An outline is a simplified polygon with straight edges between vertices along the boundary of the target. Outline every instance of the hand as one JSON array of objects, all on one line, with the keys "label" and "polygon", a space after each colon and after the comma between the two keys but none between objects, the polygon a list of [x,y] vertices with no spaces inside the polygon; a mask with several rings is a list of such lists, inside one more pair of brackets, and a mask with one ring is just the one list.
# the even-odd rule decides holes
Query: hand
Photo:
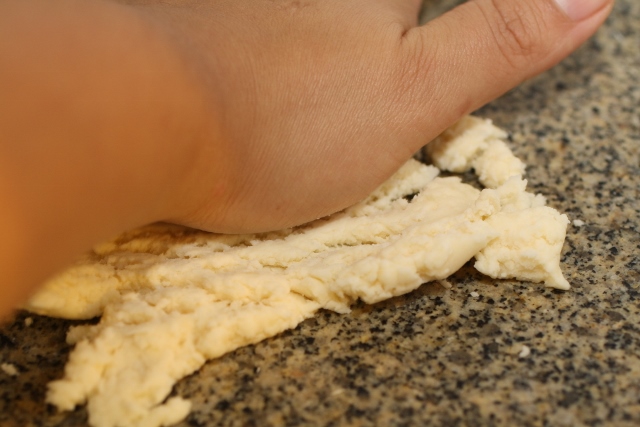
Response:
[{"label": "hand", "polygon": [[200,228],[222,232],[261,231],[295,225],[335,212],[365,197],[416,151],[454,121],[560,61],[594,32],[611,10],[612,0],[559,0],[566,12],[552,0],[472,0],[422,27],[416,27],[420,0],[171,0],[159,3],[144,0],[129,3],[171,34],[188,61],[199,69],[205,92],[219,114],[215,123],[216,136],[204,144],[199,161],[183,188],[182,210],[169,220]]},{"label": "hand", "polygon": [[415,152],[454,121],[559,61],[587,39],[606,18],[614,0],[472,0],[422,27],[417,27],[419,0],[131,0],[118,3],[101,0],[0,0],[0,236],[0,316],[12,308],[39,284],[83,250],[126,229],[162,219],[217,232],[256,232],[292,226],[335,212],[365,197]]}]

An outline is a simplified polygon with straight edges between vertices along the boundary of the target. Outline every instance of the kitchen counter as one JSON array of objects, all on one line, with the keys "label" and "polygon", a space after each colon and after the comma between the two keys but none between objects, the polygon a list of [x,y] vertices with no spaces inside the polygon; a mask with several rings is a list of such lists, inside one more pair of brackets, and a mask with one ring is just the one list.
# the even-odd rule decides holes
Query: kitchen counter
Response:
[{"label": "kitchen counter", "polygon": [[[426,284],[413,293],[375,305],[359,304],[346,316],[324,311],[295,329],[214,360],[176,385],[175,392],[193,401],[193,413],[179,426],[346,425],[517,425],[521,426],[640,425],[640,154],[640,1],[619,0],[608,22],[593,39],[557,67],[495,101],[477,113],[509,131],[515,153],[526,162],[529,188],[548,197],[548,203],[571,218],[562,258],[563,271],[573,288],[567,292],[545,289],[543,285],[487,279],[468,265],[448,280],[449,289],[438,283]],[[0,327],[0,362],[15,366],[17,376],[0,370],[0,426],[86,426],[86,409],[61,414],[43,402],[47,381],[60,377],[70,350],[64,339],[69,322],[20,312],[13,323]]]}]

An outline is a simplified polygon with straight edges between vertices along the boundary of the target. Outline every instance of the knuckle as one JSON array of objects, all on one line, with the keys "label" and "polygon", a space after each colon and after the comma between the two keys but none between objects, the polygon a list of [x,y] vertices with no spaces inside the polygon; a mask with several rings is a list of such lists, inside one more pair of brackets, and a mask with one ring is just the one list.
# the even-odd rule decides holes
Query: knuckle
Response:
[{"label": "knuckle", "polygon": [[542,37],[543,29],[537,19],[538,13],[534,10],[532,3],[489,0],[491,1],[475,1],[486,21],[490,30],[496,47],[507,62],[513,67],[517,67],[523,62],[530,62],[539,54],[539,41]]}]

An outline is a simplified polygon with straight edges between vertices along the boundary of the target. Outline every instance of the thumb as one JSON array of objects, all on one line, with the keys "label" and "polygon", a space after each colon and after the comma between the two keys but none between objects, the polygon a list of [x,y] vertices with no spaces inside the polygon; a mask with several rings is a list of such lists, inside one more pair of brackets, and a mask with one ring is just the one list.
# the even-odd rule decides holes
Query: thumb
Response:
[{"label": "thumb", "polygon": [[412,74],[421,78],[416,83],[423,95],[419,101],[426,107],[431,127],[435,123],[450,123],[501,95],[526,80],[548,69],[568,55],[591,36],[604,21],[612,8],[613,0],[471,0],[425,25],[412,29],[406,35],[417,72]]}]

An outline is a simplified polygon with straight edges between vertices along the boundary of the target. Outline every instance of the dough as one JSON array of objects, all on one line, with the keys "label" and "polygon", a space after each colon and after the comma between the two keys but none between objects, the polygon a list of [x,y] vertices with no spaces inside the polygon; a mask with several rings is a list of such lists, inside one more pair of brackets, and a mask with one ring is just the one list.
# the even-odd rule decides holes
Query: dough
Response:
[{"label": "dough", "polygon": [[484,120],[469,115],[459,121],[426,146],[425,150],[435,165],[442,170],[458,173],[462,173],[474,168],[480,182],[487,188],[496,188],[504,183],[512,176],[522,176],[525,171],[525,165],[521,160],[514,156],[503,140],[507,137],[507,133],[496,127],[488,120]]},{"label": "dough", "polygon": [[273,233],[248,235],[218,235],[159,223],[132,231],[97,247],[52,281],[28,302],[27,309],[43,314],[76,319],[102,316],[98,325],[72,327],[67,340],[75,345],[62,379],[51,382],[46,400],[64,411],[87,402],[90,424],[94,427],[171,425],[185,418],[191,408],[189,402],[177,396],[165,401],[175,382],[199,369],[209,359],[292,328],[321,308],[346,313],[357,298],[372,303],[411,291],[423,283],[446,278],[475,256],[477,270],[496,278],[513,278],[538,282],[561,289],[570,287],[560,272],[559,261],[568,219],[545,205],[545,198],[525,192],[524,167],[503,142],[506,134],[486,120],[469,117],[460,121],[428,147],[434,163],[443,169],[460,172],[473,168],[487,188],[479,191],[456,177],[439,178],[439,169],[412,160],[362,202],[339,213],[302,226]]},{"label": "dough", "polygon": [[0,363],[0,370],[4,372],[6,375],[11,376],[16,376],[20,373],[19,372],[15,365],[14,365],[10,363]]}]

